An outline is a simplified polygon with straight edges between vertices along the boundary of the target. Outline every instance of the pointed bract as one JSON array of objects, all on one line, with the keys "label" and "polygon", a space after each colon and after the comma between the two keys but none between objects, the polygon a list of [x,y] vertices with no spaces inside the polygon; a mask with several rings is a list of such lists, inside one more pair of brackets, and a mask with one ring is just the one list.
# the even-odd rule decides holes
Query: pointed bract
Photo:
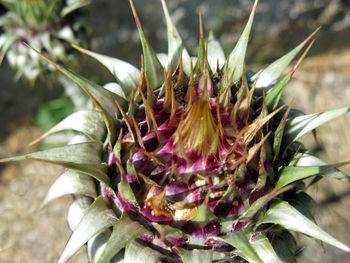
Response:
[{"label": "pointed bract", "polygon": [[264,217],[263,217],[258,221],[257,225],[268,223],[278,224],[289,230],[299,232],[327,243],[345,251],[350,253],[350,248],[334,238],[325,232],[321,229],[313,222],[309,219],[303,215],[293,207],[284,201],[278,202],[268,209]]},{"label": "pointed bract", "polygon": [[258,0],[255,0],[254,6],[253,7],[247,24],[235,47],[231,53],[228,58],[228,63],[229,75],[231,75],[234,71],[234,76],[232,81],[234,85],[241,77],[242,77],[244,64],[245,64],[245,57],[249,39],[251,29],[256,11]]},{"label": "pointed bract", "polygon": [[350,106],[346,106],[341,108],[325,112],[323,112],[307,115],[297,117],[287,120],[283,141],[284,147],[288,146],[296,140],[305,134],[326,123],[336,118],[341,116],[350,111]]},{"label": "pointed bract", "polygon": [[124,93],[125,93],[127,98],[130,98],[132,91],[137,89],[138,84],[140,77],[140,70],[128,63],[119,59],[114,58],[99,54],[82,48],[75,45],[73,47],[82,52],[96,59],[108,69],[114,76],[118,82],[122,85]]},{"label": "pointed bract", "polygon": [[[259,74],[259,80],[257,84],[257,88],[268,87],[274,84],[278,79],[294,58],[302,49],[312,38],[320,29],[320,27],[314,31],[311,35],[295,48],[287,54],[282,57],[274,62],[261,72]],[[256,74],[252,79],[254,80],[258,75]]]},{"label": "pointed bract", "polygon": [[212,257],[213,251],[211,250],[202,250],[196,249],[192,250],[188,250],[181,248],[176,248],[179,253],[180,253],[183,263],[211,263],[212,261]]},{"label": "pointed bract", "polygon": [[221,45],[215,38],[212,32],[213,31],[210,31],[208,41],[208,48],[207,53],[208,51],[208,60],[210,67],[211,71],[215,73],[218,69],[220,70],[224,65],[226,60],[225,55],[223,49]]},{"label": "pointed bract", "polygon": [[95,184],[92,177],[77,171],[72,170],[68,170],[60,176],[51,186],[46,196],[42,205],[43,206],[49,202],[55,199],[64,195],[71,194],[78,194],[91,197],[96,198],[97,196]]},{"label": "pointed bract", "polygon": [[58,262],[59,263],[64,263],[83,245],[91,238],[96,235],[100,233],[117,222],[113,211],[107,208],[105,202],[102,197],[98,197],[95,201],[85,213],[79,224],[77,228],[73,233],[64,250]]},{"label": "pointed bract", "polygon": [[138,16],[132,0],[129,0],[135,20],[137,28],[139,32],[141,42],[143,50],[144,57],[145,63],[145,69],[146,75],[150,83],[151,89],[155,89],[159,88],[164,81],[163,76],[163,68],[156,55],[145,34],[143,30]]},{"label": "pointed bract", "polygon": [[174,67],[178,62],[180,58],[180,55],[182,55],[183,65],[185,73],[189,76],[190,74],[190,67],[191,59],[186,49],[184,48],[182,40],[176,28],[171,19],[165,0],[161,0],[166,21],[167,28],[168,42],[168,58],[169,62],[167,63],[173,63]]}]

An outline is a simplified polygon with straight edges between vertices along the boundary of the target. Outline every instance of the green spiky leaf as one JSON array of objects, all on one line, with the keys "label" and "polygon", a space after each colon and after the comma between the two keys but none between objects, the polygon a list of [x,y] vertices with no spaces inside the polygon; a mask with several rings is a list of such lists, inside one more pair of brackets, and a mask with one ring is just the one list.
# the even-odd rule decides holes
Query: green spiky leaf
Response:
[{"label": "green spiky leaf", "polygon": [[124,258],[124,262],[127,263],[146,263],[144,262],[151,263],[156,263],[163,257],[164,257],[161,253],[155,250],[148,247],[146,247],[137,242],[137,241],[134,240],[130,242],[126,248]]},{"label": "green spiky leaf", "polygon": [[213,251],[211,250],[202,250],[196,249],[192,250],[188,250],[181,248],[176,248],[180,254],[183,263],[211,263],[212,261]]},{"label": "green spiky leaf", "polygon": [[266,104],[269,110],[271,111],[275,110],[278,106],[284,89],[303,60],[310,49],[314,42],[314,39],[309,45],[297,62],[290,72],[277,84],[270,90],[266,96]]},{"label": "green spiky leaf", "polygon": [[[308,153],[297,153],[293,158],[293,159],[289,165],[300,166],[322,166],[327,165],[327,163],[319,158]],[[326,177],[331,178],[342,181],[348,183],[350,183],[350,176],[347,175],[342,172],[336,168],[332,168],[328,170],[327,170],[321,174],[322,177]]]},{"label": "green spiky leaf", "polygon": [[44,134],[33,143],[40,141],[53,134],[64,131],[68,130],[72,130],[80,132],[84,134],[93,140],[102,142],[105,136],[105,125],[101,117],[101,113],[96,111],[87,111],[79,111],[74,113],[67,117],[59,123]]},{"label": "green spiky leaf", "polygon": [[118,192],[121,196],[123,198],[135,205],[138,206],[138,204],[136,198],[128,181],[127,181],[125,173],[123,172],[121,175],[121,180],[118,185]]},{"label": "green spiky leaf", "polygon": [[326,112],[317,113],[308,115],[299,116],[288,120],[286,124],[283,141],[282,143],[284,146],[288,146],[296,140],[308,132],[313,130],[318,127],[336,118],[341,116],[350,111],[350,106],[348,106],[337,109]]},{"label": "green spiky leaf", "polygon": [[[110,236],[108,232],[107,234],[107,230],[93,237],[88,241],[87,245],[87,249],[89,260],[92,263],[97,263],[108,241]],[[109,260],[108,263],[110,262]]]},{"label": "green spiky leaf", "polygon": [[105,230],[107,228],[112,226],[116,221],[115,215],[112,210],[108,209],[104,200],[103,197],[98,197],[88,210],[86,211],[77,228],[73,233],[68,242],[58,262],[59,263],[63,263],[67,261],[71,256],[75,254],[80,247],[86,243],[89,239]]},{"label": "green spiky leaf", "polygon": [[84,143],[75,144],[64,146],[20,156],[7,158],[0,160],[0,163],[5,162],[11,161],[30,160],[36,160],[61,165],[65,167],[77,170],[88,174],[92,176],[98,180],[109,186],[111,182],[106,174],[106,164],[101,163],[101,153],[103,145],[97,142],[88,142]]},{"label": "green spiky leaf", "polygon": [[165,0],[161,0],[166,21],[167,28],[168,42],[168,63],[174,63],[175,66],[179,59],[182,52],[183,67],[184,71],[187,75],[190,75],[190,67],[191,59],[187,51],[183,46],[183,43],[181,37],[172,21],[167,8]]},{"label": "green spiky leaf", "polygon": [[163,72],[163,68],[156,55],[145,34],[143,30],[138,16],[132,0],[130,0],[130,3],[135,20],[137,28],[138,29],[141,42],[143,50],[144,58],[145,70],[147,78],[152,89],[156,89],[160,87],[160,86],[164,81]]},{"label": "green spiky leaf", "polygon": [[43,205],[45,205],[52,200],[67,194],[81,194],[86,196],[97,197],[96,189],[96,185],[91,177],[85,174],[72,170],[68,170],[58,178],[53,184],[50,188],[44,200]]},{"label": "green spiky leaf", "polygon": [[89,208],[93,202],[93,199],[89,197],[83,196],[82,197],[76,198],[73,203],[69,206],[67,217],[67,221],[69,226],[72,231],[75,231],[79,225],[79,224],[85,213]]},{"label": "green spiky leaf", "polygon": [[213,31],[210,31],[208,41],[208,61],[212,72],[216,72],[218,66],[220,70],[224,65],[225,63],[225,55],[222,47],[220,43],[215,38],[212,32]]},{"label": "green spiky leaf", "polygon": [[285,230],[284,230],[279,233],[272,236],[271,241],[274,250],[282,261],[284,263],[297,263],[296,259],[295,258],[295,252],[297,251],[298,247],[295,239],[292,234]]},{"label": "green spiky leaf", "polygon": [[101,256],[97,262],[100,263],[110,262],[111,258],[118,253],[121,249],[125,248],[130,241],[135,239],[139,236],[143,234],[149,233],[150,232],[146,229],[136,221],[131,220],[127,214],[123,213],[121,217],[115,226],[111,236],[106,245],[101,255]]},{"label": "green spiky leaf", "polygon": [[64,7],[61,11],[61,17],[64,17],[69,14],[80,8],[81,8],[91,3],[91,0],[77,0],[73,1],[68,1],[70,4]]},{"label": "green spiky leaf", "polygon": [[200,26],[199,42],[198,51],[196,63],[194,69],[195,72],[197,72],[199,67],[202,68],[204,68],[205,60],[206,49],[204,39],[204,34],[202,16],[200,12],[199,14],[199,28]]},{"label": "green spiky leaf", "polygon": [[264,263],[260,257],[259,257],[251,243],[249,241],[250,237],[249,232],[245,229],[246,230],[241,230],[237,232],[232,232],[220,237],[214,237],[214,239],[220,240],[229,244],[236,248],[237,251],[233,252],[236,254],[240,256],[246,260],[250,263]]},{"label": "green spiky leaf", "polygon": [[296,210],[295,208],[284,201],[277,202],[269,208],[264,216],[257,222],[256,226],[267,223],[277,224],[289,230],[299,232],[332,245],[349,253],[350,253],[350,248],[344,244],[334,238],[320,228],[313,222],[309,219]]},{"label": "green spiky leaf", "polygon": [[280,155],[280,150],[282,143],[284,131],[286,124],[287,118],[290,112],[292,105],[292,103],[291,103],[284,114],[281,120],[279,125],[276,130],[274,134],[273,147],[274,157],[273,157],[275,161]]},{"label": "green spiky leaf", "polygon": [[274,86],[266,96],[266,104],[269,110],[272,111],[276,109],[277,109],[281,97],[284,90],[284,89],[289,82],[292,76],[292,73],[289,73],[279,82]]},{"label": "green spiky leaf", "polygon": [[235,83],[241,79],[243,72],[245,56],[249,39],[251,29],[255,14],[258,2],[258,0],[255,0],[255,2],[250,16],[247,24],[242,34],[235,47],[229,56],[228,60],[229,66],[228,64],[229,74],[230,76],[234,71],[233,83]]},{"label": "green spiky leaf", "polygon": [[306,166],[302,167],[294,166],[287,166],[282,169],[279,175],[279,179],[276,184],[274,189],[279,189],[293,182],[307,178],[312,176],[319,175],[324,172],[328,171],[331,169],[343,166],[349,164],[350,162],[343,162],[345,163],[340,163],[336,164],[319,166]]},{"label": "green spiky leaf", "polygon": [[86,142],[88,143],[83,143],[68,145],[38,152],[31,153],[24,155],[0,160],[0,162],[15,161],[34,159],[34,160],[53,161],[53,162],[58,161],[65,163],[65,162],[98,164],[101,163],[102,143],[94,142]]},{"label": "green spiky leaf", "polygon": [[110,91],[71,71],[57,64],[46,57],[36,50],[29,46],[28,46],[37,53],[44,59],[53,66],[73,81],[83,89],[90,97],[94,103],[98,103],[97,107],[101,107],[105,111],[104,113],[109,115],[111,119],[112,118],[116,118],[118,115],[118,110],[115,104],[116,100],[124,109],[129,104],[125,99]]},{"label": "green spiky leaf", "polygon": [[280,188],[269,193],[261,197],[252,204],[236,221],[237,223],[241,221],[248,220],[252,219],[257,213],[260,210],[271,200],[276,197],[282,193],[291,189],[293,187],[291,186],[287,186]]},{"label": "green spiky leaf", "polygon": [[110,57],[90,51],[74,45],[72,46],[82,52],[94,58],[102,64],[113,74],[116,79],[122,86],[124,92],[127,98],[130,98],[132,91],[137,89],[138,83],[140,79],[140,70],[128,63],[119,59]]},{"label": "green spiky leaf", "polygon": [[4,56],[5,58],[6,53],[13,43],[19,39],[19,36],[12,34],[5,34],[1,36],[0,37],[0,64],[2,63]]},{"label": "green spiky leaf", "polygon": [[259,234],[250,239],[250,242],[252,246],[258,255],[262,260],[263,262],[276,263],[282,263],[283,261],[279,258],[271,244],[269,240],[266,236],[262,234]]},{"label": "green spiky leaf", "polygon": [[282,74],[284,70],[285,70],[295,57],[312,38],[319,30],[321,28],[317,28],[311,35],[295,48],[291,51],[285,55],[274,62],[266,68],[252,77],[252,81],[259,77],[259,79],[257,83],[257,88],[268,87],[274,84]]}]

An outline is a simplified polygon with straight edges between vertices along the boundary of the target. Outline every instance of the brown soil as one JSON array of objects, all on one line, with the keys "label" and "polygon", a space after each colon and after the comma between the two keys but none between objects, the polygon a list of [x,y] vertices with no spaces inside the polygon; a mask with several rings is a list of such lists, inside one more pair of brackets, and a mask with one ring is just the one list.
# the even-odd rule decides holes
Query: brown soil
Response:
[{"label": "brown soil", "polygon": [[[45,262],[55,262],[61,253],[70,234],[65,218],[71,199],[67,197],[55,201],[40,210],[40,205],[51,182],[63,169],[42,163],[24,162],[0,165],[0,263]],[[307,113],[333,109],[342,106],[349,105],[350,97],[350,49],[339,52],[306,59],[288,87],[285,100],[290,101],[292,96],[296,98],[295,106]],[[320,205],[315,218],[321,227],[346,244],[350,245],[350,237],[349,233],[350,223],[350,185],[332,180],[324,179],[317,188],[312,188],[310,192]],[[35,150],[26,145],[42,132],[32,124],[32,115],[25,107],[20,115],[9,118],[2,118],[0,149],[0,158]],[[350,160],[350,114],[324,126],[318,130],[318,142],[326,149],[320,153],[324,159],[330,162],[338,162]],[[299,262],[310,262],[341,263],[350,261],[349,255],[335,248],[325,245],[325,252],[311,239],[303,238],[304,249],[300,258]],[[69,262],[87,262],[86,252],[84,247]],[[308,145],[316,143],[310,135],[302,139]],[[350,167],[344,167],[344,171],[350,174]],[[1,111],[4,104],[0,103]]]}]

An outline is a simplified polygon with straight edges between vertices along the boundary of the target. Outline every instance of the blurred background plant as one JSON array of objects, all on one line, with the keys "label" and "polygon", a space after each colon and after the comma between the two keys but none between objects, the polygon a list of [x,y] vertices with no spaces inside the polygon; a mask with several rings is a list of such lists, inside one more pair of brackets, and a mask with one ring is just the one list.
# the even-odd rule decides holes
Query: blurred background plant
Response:
[{"label": "blurred background plant", "polygon": [[45,81],[45,78],[51,78],[53,74],[46,74],[56,72],[54,68],[41,60],[37,54],[26,47],[26,43],[43,53],[47,55],[54,61],[66,64],[74,64],[77,60],[70,45],[75,44],[86,46],[86,33],[87,27],[81,17],[77,16],[78,9],[88,4],[90,0],[69,0],[65,1],[59,0],[1,0],[0,3],[6,8],[7,12],[0,17],[0,26],[3,31],[0,38],[0,63],[6,55],[6,57],[10,65],[16,72],[16,79],[22,78],[29,81],[30,85],[34,85],[35,81],[38,77]]},{"label": "blurred background plant", "polygon": [[89,4],[91,0],[0,0],[0,4],[4,7],[4,13],[0,18],[0,25],[2,32],[0,39],[0,63],[6,57],[11,68],[16,71],[14,79],[23,81],[24,86],[28,86],[35,87],[43,92],[50,92],[46,89],[56,89],[58,85],[64,87],[64,94],[57,93],[58,98],[43,104],[39,107],[35,116],[36,123],[44,130],[49,128],[75,109],[83,107],[86,103],[86,96],[72,83],[64,77],[57,73],[55,68],[45,62],[34,52],[25,45],[27,44],[49,57],[56,62],[69,65],[79,71],[80,58],[80,54],[74,51],[70,44],[82,45],[86,47],[91,30],[81,13],[81,8]]}]

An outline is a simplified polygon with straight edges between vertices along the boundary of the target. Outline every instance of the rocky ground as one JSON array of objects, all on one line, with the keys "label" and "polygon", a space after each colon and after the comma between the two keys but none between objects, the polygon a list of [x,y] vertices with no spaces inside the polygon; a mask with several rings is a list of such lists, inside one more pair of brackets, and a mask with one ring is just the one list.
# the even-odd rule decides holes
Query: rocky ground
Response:
[{"label": "rocky ground", "polygon": [[[57,200],[41,210],[40,205],[51,182],[60,172],[61,168],[34,162],[22,162],[0,166],[0,263],[55,262],[62,251],[70,233],[65,220],[67,209],[71,201],[69,197]],[[307,113],[328,110],[350,104],[350,48],[343,44],[343,49],[329,52],[319,52],[305,60],[287,89],[285,101],[289,101],[294,97],[296,107]],[[36,150],[26,145],[43,132],[33,124],[33,115],[37,106],[53,97],[58,93],[54,90],[44,93],[32,89],[24,88],[21,84],[13,85],[11,72],[4,63],[0,69],[1,86],[0,91],[0,158]],[[137,33],[134,26],[122,19],[130,19],[130,14],[121,11],[126,2],[100,0],[94,10],[108,13],[105,17],[115,17],[103,25],[101,16],[90,17],[98,31],[92,43],[97,50],[124,58],[128,57],[136,63],[139,59],[139,44],[125,45],[133,39],[132,43],[137,43]],[[346,244],[350,245],[349,229],[350,225],[350,186],[343,183],[324,179],[317,188],[312,188],[309,192],[317,201],[319,208],[316,219],[320,226]],[[317,143],[320,147],[320,155],[329,162],[338,162],[350,160],[350,114],[332,122],[319,129],[317,135]],[[313,240],[302,238],[304,246],[299,262],[306,263],[342,263],[350,261],[350,256],[339,250],[326,245],[324,250]],[[187,25],[192,25],[195,32],[197,25],[197,18],[184,19],[190,11],[193,17],[197,8],[182,4],[186,1],[177,0],[178,6],[169,4],[170,9],[175,12],[174,17],[179,21],[181,33],[187,35],[186,41],[190,46],[194,46],[196,37],[192,37],[190,30],[186,31]],[[150,16],[155,1],[149,0],[143,7],[142,20],[152,20],[144,27],[151,28],[162,16]],[[152,39],[159,40],[157,50],[165,50],[163,32],[156,29],[152,32]],[[211,25],[222,22],[213,20],[208,14],[214,1],[207,1],[201,8]],[[84,247],[69,262],[87,262]],[[316,145],[316,141],[309,135],[302,139],[307,145]],[[316,44],[315,48],[321,50],[328,44]],[[112,4],[115,8],[103,8],[106,3]],[[305,1],[313,4],[313,6],[324,1]],[[223,34],[220,38],[228,43],[227,36]],[[348,1],[327,1],[331,3],[345,3]],[[350,174],[350,167],[343,167],[344,171]],[[242,20],[246,17],[247,12],[243,12]],[[218,12],[230,12],[221,8]],[[225,23],[233,19],[225,17]],[[142,1],[135,0],[136,4],[140,5]],[[102,29],[111,32],[102,34]],[[341,41],[338,34],[334,39]],[[303,1],[294,1],[299,4]],[[274,1],[264,1],[269,3]]]}]

